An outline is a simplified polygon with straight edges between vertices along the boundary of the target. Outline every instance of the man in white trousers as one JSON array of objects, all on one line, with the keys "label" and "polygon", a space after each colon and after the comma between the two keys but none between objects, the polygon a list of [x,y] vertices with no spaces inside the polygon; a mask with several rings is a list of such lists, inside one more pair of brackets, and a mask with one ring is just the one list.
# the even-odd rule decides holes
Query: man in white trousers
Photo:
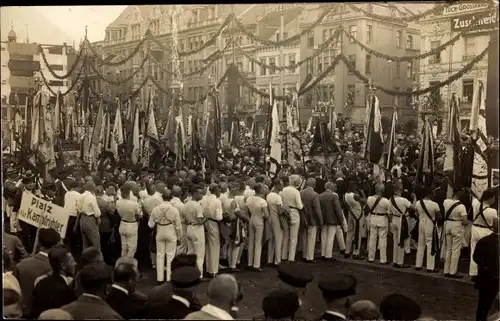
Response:
[{"label": "man in white trousers", "polygon": [[482,238],[489,235],[493,232],[493,225],[497,223],[498,217],[497,210],[491,207],[495,200],[496,194],[496,188],[490,188],[483,192],[481,200],[474,198],[472,202],[473,216],[471,235],[471,257],[469,267],[469,274],[473,280],[478,275],[477,265],[472,258],[477,242]]},{"label": "man in white trousers", "polygon": [[440,245],[444,247],[444,276],[452,278],[462,278],[462,276],[457,274],[458,264],[460,257],[463,242],[464,224],[467,224],[467,212],[466,208],[459,200],[462,194],[462,190],[455,189],[452,198],[444,200],[443,205],[445,213],[444,229],[442,239],[444,244]]},{"label": "man in white trousers", "polygon": [[196,255],[196,260],[197,266],[201,273],[200,278],[202,278],[204,269],[203,267],[205,258],[205,237],[204,224],[206,220],[203,211],[203,209],[200,203],[201,197],[201,186],[193,186],[190,190],[191,199],[185,203],[181,216],[181,220],[184,220],[186,226],[186,236],[188,251],[188,253]]},{"label": "man in white trousers", "polygon": [[157,256],[156,260],[157,280],[158,283],[164,283],[166,273],[166,281],[170,281],[171,271],[171,264],[176,254],[176,249],[178,244],[178,240],[182,237],[182,228],[179,211],[175,207],[171,205],[172,196],[171,191],[167,190],[162,194],[163,203],[157,206],[151,213],[148,224],[151,229],[157,226],[156,241],[156,248]]},{"label": "man in white trousers", "polygon": [[389,200],[382,196],[384,192],[384,183],[378,183],[375,187],[375,195],[367,197],[367,205],[369,209],[369,229],[368,252],[368,262],[374,262],[377,248],[377,240],[378,242],[378,247],[380,255],[380,264],[387,264],[387,237],[389,225],[389,220],[388,216],[389,212]]},{"label": "man in white trousers", "polygon": [[282,198],[279,194],[283,188],[283,182],[279,179],[274,179],[273,186],[271,192],[267,195],[266,199],[269,211],[270,222],[272,230],[273,238],[273,242],[268,242],[268,263],[272,265],[278,265],[281,261],[282,255],[283,229],[280,220],[280,216],[282,212],[283,206]]},{"label": "man in white trousers", "polygon": [[116,201],[116,210],[121,219],[119,230],[121,241],[122,250],[121,251],[121,256],[125,256],[134,257],[137,249],[138,235],[138,223],[142,215],[142,211],[138,202],[130,199],[132,185],[127,182],[121,188],[122,198]]},{"label": "man in white trousers", "polygon": [[416,201],[415,197],[413,200],[413,205],[409,200],[402,196],[403,186],[400,179],[395,179],[393,183],[394,194],[390,199],[389,211],[390,213],[390,229],[393,236],[393,266],[400,268],[404,268],[408,267],[404,264],[405,252],[405,242],[409,237],[409,230],[408,219],[410,211],[414,210],[414,204]]},{"label": "man in white trousers", "polygon": [[434,191],[430,188],[425,188],[424,193],[425,197],[416,203],[415,208],[417,214],[419,218],[419,224],[418,229],[419,229],[417,249],[416,259],[416,263],[415,265],[417,270],[421,269],[423,265],[424,254],[426,253],[427,272],[432,273],[438,272],[435,268],[435,253],[433,253],[433,242],[437,242],[433,238],[434,233],[434,229],[437,229],[437,218],[441,215],[439,205],[435,202],[431,200]]},{"label": "man in white trousers", "polygon": [[[180,212],[178,213],[182,213],[184,207],[184,203],[179,199],[182,197],[182,188],[178,186],[173,186],[172,189],[172,200],[169,202]],[[187,227],[184,221],[182,221],[182,217],[181,216],[181,221],[183,232],[183,237],[178,240],[179,241],[179,245],[176,251],[176,254],[187,254],[188,250],[187,246],[187,242],[185,239],[186,231]]]},{"label": "man in white trousers", "polygon": [[350,180],[347,184],[347,193],[344,194],[344,201],[347,211],[348,216],[347,221],[346,246],[345,257],[348,258],[351,256],[351,249],[352,251],[352,257],[357,260],[361,260],[365,258],[360,255],[360,251],[365,223],[366,221],[363,212],[363,207],[366,203],[366,202],[361,195],[357,194],[357,188],[356,181]]},{"label": "man in white trousers", "polygon": [[248,242],[248,267],[254,271],[263,271],[260,267],[263,240],[264,236],[264,228],[265,220],[269,218],[269,214],[266,202],[263,197],[263,185],[259,183],[254,186],[255,195],[248,197],[246,202],[250,215]]},{"label": "man in white trousers", "polygon": [[202,202],[205,216],[207,219],[204,225],[206,233],[206,270],[209,277],[215,277],[219,271],[220,243],[220,236],[219,223],[223,218],[223,211],[221,201],[217,198],[221,195],[217,184],[211,184],[209,187],[209,195],[206,195]]},{"label": "man in white trousers", "polygon": [[287,210],[290,216],[288,226],[283,229],[288,231],[288,233],[284,232],[282,254],[282,259],[286,258],[290,261],[295,261],[296,250],[297,246],[300,223],[300,216],[299,211],[303,209],[303,205],[300,193],[298,189],[301,183],[301,179],[300,176],[294,174],[289,177],[289,185],[283,188],[281,194],[283,203],[283,207]]},{"label": "man in white trousers", "polygon": [[313,178],[309,178],[306,182],[306,188],[300,192],[301,197],[304,205],[304,221],[307,227],[304,229],[303,240],[307,242],[304,249],[303,247],[303,257],[306,263],[314,263],[314,253],[316,242],[318,229],[320,229],[323,224],[323,216],[318,193],[314,189],[317,181]]}]

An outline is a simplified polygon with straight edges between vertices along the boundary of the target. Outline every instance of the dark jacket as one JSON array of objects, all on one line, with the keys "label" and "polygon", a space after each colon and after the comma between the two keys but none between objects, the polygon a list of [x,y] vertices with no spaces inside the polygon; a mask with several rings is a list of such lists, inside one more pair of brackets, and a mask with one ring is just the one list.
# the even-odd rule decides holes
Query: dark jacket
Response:
[{"label": "dark jacket", "polygon": [[300,193],[304,207],[303,211],[304,219],[306,226],[321,226],[323,223],[323,218],[321,210],[321,207],[319,199],[319,194],[315,192],[313,188],[306,188],[300,192]]},{"label": "dark jacket", "polygon": [[118,218],[115,213],[115,210],[112,205],[108,204],[102,197],[97,197],[97,202],[99,207],[101,211],[101,222],[99,226],[99,231],[102,232],[111,232],[113,228],[117,223],[118,222]]},{"label": "dark jacket", "polygon": [[479,289],[486,286],[490,286],[490,284],[498,284],[499,280],[499,238],[498,234],[493,233],[480,239],[477,243],[473,255],[473,259],[478,266],[478,274],[475,283],[475,287]]},{"label": "dark jacket", "polygon": [[[193,312],[199,311],[201,308],[201,304],[194,298],[190,299],[173,295],[170,300],[166,303],[162,302],[148,302],[147,314],[144,318],[151,319],[165,319],[169,320],[178,319],[183,319],[189,314]],[[183,299],[187,300],[187,302],[183,302]]]},{"label": "dark jacket", "polygon": [[112,286],[110,292],[106,299],[106,301],[109,305],[112,308],[121,315],[124,319],[141,318],[143,317],[144,312],[147,302],[147,296],[140,293],[127,293],[120,289],[113,287]]},{"label": "dark jacket", "polygon": [[17,236],[11,234],[5,233],[3,233],[3,244],[4,248],[9,254],[9,256],[11,260],[11,262],[18,262],[28,257],[29,255],[26,250],[21,241]]},{"label": "dark jacket", "polygon": [[38,252],[35,256],[29,257],[23,260],[17,264],[13,272],[13,273],[19,281],[21,288],[23,296],[23,315],[29,317],[31,312],[34,283],[37,278],[51,271],[51,267],[47,256]]},{"label": "dark jacket", "polygon": [[32,313],[31,314],[33,318],[38,318],[41,312],[46,310],[59,308],[76,300],[76,296],[72,288],[67,284],[65,279],[59,275],[54,275],[50,272],[47,276],[38,281],[34,288],[33,295]]},{"label": "dark jacket", "polygon": [[323,220],[324,225],[342,225],[344,219],[341,204],[339,198],[337,194],[330,191],[326,191],[319,195],[320,204],[324,222]]},{"label": "dark jacket", "polygon": [[74,320],[107,319],[117,320],[118,319],[123,319],[115,310],[110,307],[108,303],[102,299],[92,296],[88,296],[84,294],[75,301],[71,303],[61,307],[61,309],[67,312],[72,316]]}]

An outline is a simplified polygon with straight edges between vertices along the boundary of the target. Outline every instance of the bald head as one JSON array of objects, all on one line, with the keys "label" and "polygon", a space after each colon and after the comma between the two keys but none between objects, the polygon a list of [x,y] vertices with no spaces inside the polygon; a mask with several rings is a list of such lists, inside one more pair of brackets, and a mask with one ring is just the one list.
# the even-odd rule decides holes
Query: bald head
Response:
[{"label": "bald head", "polygon": [[209,302],[217,306],[232,306],[233,302],[237,299],[238,291],[238,285],[236,280],[234,276],[229,274],[221,274],[214,278],[209,284],[207,293],[209,298]]},{"label": "bald head", "polygon": [[294,174],[290,176],[289,181],[291,186],[298,187],[300,184],[301,179],[299,175]]},{"label": "bald head", "polygon": [[182,188],[176,185],[174,185],[172,189],[172,196],[175,197],[180,198],[182,195]]},{"label": "bald head", "polygon": [[93,181],[94,180],[90,180],[86,181],[83,187],[85,191],[88,191],[93,193],[95,190],[95,185]]},{"label": "bald head", "polygon": [[65,310],[59,309],[50,309],[41,313],[39,317],[38,316],[38,320],[73,320],[72,316],[67,312]]},{"label": "bald head", "polygon": [[378,308],[372,301],[366,300],[361,300],[356,302],[350,307],[349,316],[349,320],[376,320],[380,319],[380,312]]},{"label": "bald head", "polygon": [[163,193],[163,190],[164,192],[166,186],[164,182],[162,181],[157,181],[155,184],[155,188],[157,192],[162,193]]},{"label": "bald head", "polygon": [[309,187],[310,187],[314,189],[316,185],[316,181],[315,178],[308,178],[306,182],[306,186]]},{"label": "bald head", "polygon": [[384,190],[384,185],[383,183],[379,183],[375,185],[375,193],[379,195],[383,194]]}]

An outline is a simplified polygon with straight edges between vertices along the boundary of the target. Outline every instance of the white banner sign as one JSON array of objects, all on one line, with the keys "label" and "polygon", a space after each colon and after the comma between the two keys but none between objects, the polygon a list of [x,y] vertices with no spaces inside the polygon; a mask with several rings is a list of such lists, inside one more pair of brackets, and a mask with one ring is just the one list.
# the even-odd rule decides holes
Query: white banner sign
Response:
[{"label": "white banner sign", "polygon": [[69,218],[69,214],[64,208],[42,199],[30,193],[25,191],[22,196],[21,204],[18,213],[18,219],[26,223],[39,228],[51,228],[55,230],[64,238],[66,233]]},{"label": "white banner sign", "polygon": [[443,9],[442,15],[450,15],[459,14],[472,11],[475,10],[488,8],[489,4],[488,2],[471,2],[469,3],[461,3],[449,6],[449,7]]}]

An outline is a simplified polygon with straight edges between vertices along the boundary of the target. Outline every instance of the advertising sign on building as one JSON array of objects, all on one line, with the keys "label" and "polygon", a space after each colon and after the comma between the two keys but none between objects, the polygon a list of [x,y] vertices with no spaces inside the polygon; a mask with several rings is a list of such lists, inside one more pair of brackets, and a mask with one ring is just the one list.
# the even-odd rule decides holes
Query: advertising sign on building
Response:
[{"label": "advertising sign on building", "polygon": [[481,9],[485,9],[489,6],[488,2],[472,2],[468,3],[462,3],[454,5],[452,5],[444,9],[443,10],[443,15],[452,15],[459,14],[476,10]]},{"label": "advertising sign on building", "polygon": [[468,28],[472,25],[474,25],[471,29],[471,31],[482,29],[488,29],[493,28],[497,26],[498,17],[498,13],[495,9],[494,11],[481,12],[459,16],[451,19],[451,30],[456,32],[460,32]]}]

